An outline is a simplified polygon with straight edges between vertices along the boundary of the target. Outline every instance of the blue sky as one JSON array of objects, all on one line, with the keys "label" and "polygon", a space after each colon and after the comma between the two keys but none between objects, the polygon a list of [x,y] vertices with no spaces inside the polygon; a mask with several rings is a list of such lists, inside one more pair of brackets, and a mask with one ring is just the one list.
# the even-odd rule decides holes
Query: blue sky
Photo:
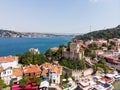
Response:
[{"label": "blue sky", "polygon": [[0,28],[2,29],[6,29],[23,32],[45,32],[52,33],[86,33],[90,31],[90,25],[92,31],[97,30],[99,30],[105,28],[109,28],[114,27],[120,24],[120,0],[0,0]]}]

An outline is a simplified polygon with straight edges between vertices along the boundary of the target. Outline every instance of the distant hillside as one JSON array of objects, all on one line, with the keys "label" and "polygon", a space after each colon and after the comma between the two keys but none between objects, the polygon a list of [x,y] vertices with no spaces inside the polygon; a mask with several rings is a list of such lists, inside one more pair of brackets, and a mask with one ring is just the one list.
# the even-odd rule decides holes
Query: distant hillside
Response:
[{"label": "distant hillside", "polygon": [[71,35],[58,34],[44,33],[36,33],[32,32],[34,33],[30,32],[17,32],[8,30],[4,30],[0,29],[0,37],[6,38],[13,37],[19,37],[17,38],[22,37],[45,37],[58,36],[69,36]]},{"label": "distant hillside", "polygon": [[120,25],[117,26],[117,27],[104,30],[95,31],[85,34],[76,36],[75,38],[79,40],[85,40],[85,41],[92,38],[94,39],[103,38],[107,39],[112,38],[120,38]]},{"label": "distant hillside", "polygon": [[22,33],[13,31],[8,30],[4,30],[0,29],[0,37],[21,37],[22,35]]}]

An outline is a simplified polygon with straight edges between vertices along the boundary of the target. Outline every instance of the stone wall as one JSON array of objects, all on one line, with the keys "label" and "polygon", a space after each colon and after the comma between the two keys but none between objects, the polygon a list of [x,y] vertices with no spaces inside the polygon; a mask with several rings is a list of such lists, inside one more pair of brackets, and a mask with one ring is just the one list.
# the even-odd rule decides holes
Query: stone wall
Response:
[{"label": "stone wall", "polygon": [[83,55],[84,57],[84,52],[79,44],[71,44],[70,47],[70,51],[67,51],[67,48],[63,48],[62,52],[62,56],[66,58],[71,58],[69,59],[77,60],[82,58]]},{"label": "stone wall", "polygon": [[87,76],[92,74],[93,73],[93,69],[91,68],[88,69],[83,71],[84,70],[72,70],[72,76],[76,77],[75,78],[75,80],[77,80],[82,76]]},{"label": "stone wall", "polygon": [[75,76],[75,80],[77,80],[82,76],[87,76],[92,74],[93,73],[93,69],[91,68],[88,69],[83,71],[84,70],[73,70],[66,67],[64,67],[63,70],[68,73],[68,74],[73,76],[74,78]]}]

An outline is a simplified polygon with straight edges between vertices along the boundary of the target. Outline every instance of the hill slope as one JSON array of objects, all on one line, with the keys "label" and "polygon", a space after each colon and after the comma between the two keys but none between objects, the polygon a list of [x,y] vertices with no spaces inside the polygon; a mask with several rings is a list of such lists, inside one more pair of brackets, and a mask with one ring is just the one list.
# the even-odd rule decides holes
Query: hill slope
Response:
[{"label": "hill slope", "polygon": [[0,37],[21,37],[22,35],[22,33],[13,31],[8,30],[4,30],[0,29]]},{"label": "hill slope", "polygon": [[71,35],[58,34],[47,33],[43,33],[29,32],[17,32],[8,30],[4,30],[0,29],[0,37],[6,38],[13,37],[44,37],[57,36],[69,36]]},{"label": "hill slope", "polygon": [[120,38],[120,25],[117,26],[117,27],[109,29],[103,30],[95,31],[85,34],[76,36],[75,38],[79,40],[85,40],[85,41],[92,38],[94,39],[103,38],[107,39],[112,38]]}]

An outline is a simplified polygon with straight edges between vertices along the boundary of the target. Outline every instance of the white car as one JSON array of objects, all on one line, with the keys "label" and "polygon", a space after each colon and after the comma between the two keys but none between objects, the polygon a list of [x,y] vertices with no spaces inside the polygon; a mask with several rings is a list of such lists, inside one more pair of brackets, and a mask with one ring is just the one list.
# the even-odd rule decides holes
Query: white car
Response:
[{"label": "white car", "polygon": [[117,80],[120,80],[120,75],[116,75],[113,77]]}]

